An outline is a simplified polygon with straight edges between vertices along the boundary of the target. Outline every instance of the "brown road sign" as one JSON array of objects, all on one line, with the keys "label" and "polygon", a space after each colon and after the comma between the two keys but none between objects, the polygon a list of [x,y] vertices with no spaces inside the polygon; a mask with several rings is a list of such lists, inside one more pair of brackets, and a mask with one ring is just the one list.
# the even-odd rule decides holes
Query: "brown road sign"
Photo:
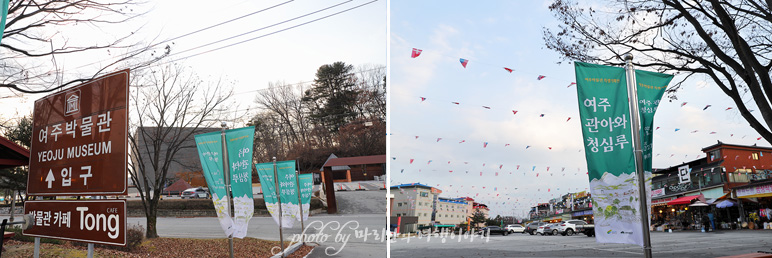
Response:
[{"label": "brown road sign", "polygon": [[28,195],[125,195],[127,191],[127,136],[128,114],[127,116],[129,70],[123,70],[94,80],[90,82],[35,100],[33,119],[33,130],[30,160],[30,167],[27,188]]},{"label": "brown road sign", "polygon": [[81,201],[43,200],[41,201],[26,201],[24,207],[24,213],[33,215],[33,227],[22,231],[23,235],[28,236],[52,238],[102,244],[126,246],[126,200],[97,200]]}]

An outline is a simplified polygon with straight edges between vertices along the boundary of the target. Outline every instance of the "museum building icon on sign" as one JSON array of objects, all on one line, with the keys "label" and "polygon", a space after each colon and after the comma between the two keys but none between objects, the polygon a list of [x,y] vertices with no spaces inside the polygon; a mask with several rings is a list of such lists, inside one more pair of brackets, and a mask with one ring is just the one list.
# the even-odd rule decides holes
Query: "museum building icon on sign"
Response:
[{"label": "museum building icon on sign", "polygon": [[75,90],[77,91],[68,92],[66,95],[65,100],[66,98],[65,105],[65,115],[72,115],[79,112],[80,102],[80,90]]}]

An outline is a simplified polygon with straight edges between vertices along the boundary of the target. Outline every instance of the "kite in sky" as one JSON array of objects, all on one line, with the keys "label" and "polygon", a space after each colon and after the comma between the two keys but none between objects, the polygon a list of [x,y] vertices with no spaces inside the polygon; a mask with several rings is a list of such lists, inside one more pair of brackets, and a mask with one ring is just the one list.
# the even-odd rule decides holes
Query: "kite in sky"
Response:
[{"label": "kite in sky", "polygon": [[467,64],[468,64],[468,60],[461,58],[460,61],[461,64],[465,69]]},{"label": "kite in sky", "polygon": [[688,102],[683,102],[681,105],[681,107],[685,106],[687,103]]},{"label": "kite in sky", "polygon": [[571,120],[571,117],[567,117],[569,118],[565,121],[567,122]]},{"label": "kite in sky", "polygon": [[540,114],[540,117],[544,117],[545,115],[544,114]]},{"label": "kite in sky", "polygon": [[443,138],[437,138],[437,141],[435,142],[438,142]]},{"label": "kite in sky", "polygon": [[461,103],[457,102],[451,102],[454,104],[459,105]]},{"label": "kite in sky", "polygon": [[421,54],[422,50],[414,48],[413,47],[411,57],[414,58],[418,57]]},{"label": "kite in sky", "polygon": [[711,107],[711,105],[707,105],[702,109],[704,110],[709,109],[707,108]]},{"label": "kite in sky", "polygon": [[545,78],[547,76],[539,75],[537,78],[537,80],[541,80]]},{"label": "kite in sky", "polygon": [[514,70],[506,67],[503,68],[510,73],[514,72],[512,71]]},{"label": "kite in sky", "polygon": [[484,142],[484,148],[486,148],[488,144],[488,142]]},{"label": "kite in sky", "polygon": [[518,111],[514,110],[512,110],[514,116],[515,115],[516,115]]},{"label": "kite in sky", "polygon": [[725,111],[733,109],[731,108],[733,107],[728,107],[728,109],[727,107]]},{"label": "kite in sky", "polygon": [[424,97],[419,97],[421,98],[421,102],[425,101],[427,99]]},{"label": "kite in sky", "polygon": [[486,106],[482,106],[482,107],[488,109],[492,109],[490,107]]},{"label": "kite in sky", "polygon": [[576,82],[571,82],[567,87],[567,88],[573,86],[571,85],[576,85]]}]

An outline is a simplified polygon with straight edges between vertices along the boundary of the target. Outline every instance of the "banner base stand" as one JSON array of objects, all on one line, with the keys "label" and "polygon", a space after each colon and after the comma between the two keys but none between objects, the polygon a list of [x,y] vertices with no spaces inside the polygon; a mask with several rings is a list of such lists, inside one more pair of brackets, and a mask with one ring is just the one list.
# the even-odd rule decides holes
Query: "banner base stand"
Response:
[{"label": "banner base stand", "polygon": [[[278,258],[285,257],[292,254],[293,253],[302,246],[305,243],[299,242],[289,246],[289,247],[282,252],[276,254],[270,257],[273,258]],[[319,244],[311,242],[306,242],[305,245],[310,246],[314,248],[319,246]],[[310,255],[313,250],[313,248],[309,253],[308,255]]]}]

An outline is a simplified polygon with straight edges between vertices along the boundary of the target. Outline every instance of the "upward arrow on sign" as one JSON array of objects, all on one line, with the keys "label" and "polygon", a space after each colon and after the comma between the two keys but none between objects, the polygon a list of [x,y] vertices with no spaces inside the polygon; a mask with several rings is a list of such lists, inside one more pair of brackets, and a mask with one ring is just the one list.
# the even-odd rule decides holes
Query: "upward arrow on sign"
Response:
[{"label": "upward arrow on sign", "polygon": [[51,169],[50,169],[48,174],[45,180],[48,184],[48,188],[52,188],[52,183],[55,179],[54,174],[53,174]]}]

